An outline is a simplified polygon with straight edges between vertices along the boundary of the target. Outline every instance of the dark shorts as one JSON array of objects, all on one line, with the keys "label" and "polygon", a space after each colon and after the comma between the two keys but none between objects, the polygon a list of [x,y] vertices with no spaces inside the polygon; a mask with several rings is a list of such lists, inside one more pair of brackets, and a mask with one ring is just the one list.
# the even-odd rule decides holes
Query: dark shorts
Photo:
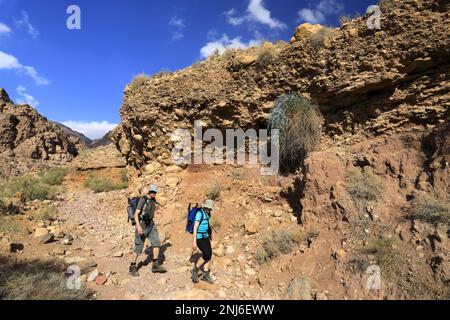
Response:
[{"label": "dark shorts", "polygon": [[199,249],[202,253],[202,257],[205,262],[209,262],[212,258],[212,250],[210,238],[205,238],[203,239],[197,239],[197,245]]},{"label": "dark shorts", "polygon": [[142,236],[138,235],[136,228],[135,231],[135,253],[138,254],[142,254],[144,249],[145,239],[148,239],[153,247],[161,247],[161,244],[157,228],[155,224],[152,225],[148,227],[143,226],[143,229],[144,233]]}]

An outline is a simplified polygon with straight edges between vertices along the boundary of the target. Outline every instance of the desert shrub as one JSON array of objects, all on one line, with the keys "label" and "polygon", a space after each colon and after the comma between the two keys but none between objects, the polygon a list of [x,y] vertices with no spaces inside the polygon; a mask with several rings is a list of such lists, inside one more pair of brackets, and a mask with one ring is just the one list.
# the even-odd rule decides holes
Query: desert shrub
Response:
[{"label": "desert shrub", "polygon": [[221,193],[223,189],[223,187],[220,183],[216,182],[213,183],[207,187],[205,195],[206,197],[207,198],[211,200],[216,200],[220,198]]},{"label": "desert shrub", "polygon": [[41,181],[41,179],[30,176],[23,176],[21,177],[16,177],[9,181],[4,187],[3,192],[3,196],[10,197],[17,193],[22,193],[27,201],[39,200],[52,199],[57,193],[57,189],[53,186],[51,186]]},{"label": "desert shrub", "polygon": [[137,89],[141,87],[149,80],[149,76],[144,73],[140,73],[133,78],[130,85],[132,89]]},{"label": "desert shrub", "polygon": [[54,206],[48,205],[47,205],[43,207],[37,212],[37,217],[41,220],[47,221],[46,220],[54,221],[57,217],[57,210]]},{"label": "desert shrub", "polygon": [[354,200],[364,204],[365,203],[379,200],[384,189],[384,187],[381,180],[371,172],[360,170],[354,170],[348,172],[346,178],[347,190],[351,196]]},{"label": "desert shrub", "polygon": [[16,207],[10,203],[8,205],[7,202],[5,200],[1,199],[0,200],[0,216],[5,215],[16,215],[20,213],[20,212],[19,208]]},{"label": "desert shrub", "polygon": [[3,199],[0,199],[0,214],[2,214],[6,212],[7,211],[7,207],[8,207],[5,203]]},{"label": "desert shrub", "polygon": [[245,172],[242,170],[241,170],[235,169],[237,170],[233,170],[230,174],[230,176],[233,180],[237,180],[240,181],[245,180],[246,176]]},{"label": "desert shrub", "polygon": [[120,190],[127,188],[127,183],[122,182],[116,183],[114,181],[104,178],[99,177],[94,174],[91,174],[86,180],[84,186],[88,189],[96,193],[111,192],[109,191]]},{"label": "desert shrub", "polygon": [[308,153],[317,150],[320,145],[322,119],[318,107],[308,100],[295,94],[291,94],[282,96],[276,101],[269,120],[269,127],[273,129],[280,129],[280,157],[280,171],[284,173],[295,171],[301,166]]},{"label": "desert shrub", "polygon": [[403,260],[401,255],[399,251],[394,248],[393,244],[393,240],[384,237],[380,237],[372,241],[369,245],[365,250],[366,253],[374,256],[375,262],[380,268],[383,276],[384,275],[387,277],[392,279],[399,275],[403,269]]},{"label": "desert shrub", "polygon": [[60,167],[58,168],[54,168],[41,172],[39,175],[41,179],[41,182],[51,186],[59,186],[63,184],[64,179],[67,175],[69,173],[69,169],[64,167]]},{"label": "desert shrub", "polygon": [[256,60],[256,66],[259,70],[263,70],[265,68],[274,60],[274,54],[272,50],[268,49],[262,49],[259,53]]},{"label": "desert shrub", "polygon": [[54,270],[50,270],[41,264],[30,262],[25,265],[21,265],[12,267],[11,264],[4,264],[0,266],[0,299],[5,300],[83,300],[88,299],[92,294],[85,286],[78,290],[72,290],[67,287],[67,278],[61,273]]},{"label": "desert shrub", "polygon": [[128,173],[126,168],[122,168],[124,169],[121,169],[120,174],[120,179],[121,183],[126,184],[128,184]]},{"label": "desert shrub", "polygon": [[312,47],[317,50],[318,49],[322,48],[324,46],[324,42],[326,38],[330,38],[333,33],[333,28],[323,27],[317,33],[311,37],[310,42]]},{"label": "desert shrub", "polygon": [[279,230],[273,232],[271,236],[264,241],[261,248],[256,251],[255,256],[256,261],[260,264],[266,263],[276,258],[282,254],[287,254],[293,251],[294,248],[299,244],[307,240],[308,238],[307,233],[301,232],[296,232],[284,230]]},{"label": "desert shrub", "polygon": [[410,213],[409,218],[415,220],[419,220],[430,224],[436,226],[439,224],[444,224],[448,226],[450,225],[450,202],[448,201],[440,200],[432,196],[426,195],[421,195],[412,201],[409,208]]},{"label": "desert shrub", "polygon": [[0,232],[3,232],[11,234],[20,234],[24,231],[20,225],[16,220],[11,217],[0,217]]},{"label": "desert shrub", "polygon": [[354,270],[360,273],[365,273],[369,267],[370,265],[370,264],[366,259],[362,258],[355,258],[351,260],[350,259],[349,264],[353,269]]}]

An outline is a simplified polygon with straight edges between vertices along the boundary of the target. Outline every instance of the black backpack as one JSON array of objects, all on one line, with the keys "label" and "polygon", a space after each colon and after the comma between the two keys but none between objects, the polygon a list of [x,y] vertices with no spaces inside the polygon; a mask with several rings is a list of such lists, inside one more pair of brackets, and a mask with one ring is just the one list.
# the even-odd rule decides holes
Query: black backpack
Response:
[{"label": "black backpack", "polygon": [[132,222],[131,223],[134,227],[136,224],[135,218],[135,214],[137,209],[137,206],[140,200],[140,198],[139,197],[135,197],[133,198],[128,198],[128,206],[127,210],[128,218],[128,222]]},{"label": "black backpack", "polygon": [[[140,197],[136,197],[132,198],[128,198],[128,206],[127,210],[128,218],[128,222],[130,222],[134,226],[136,225],[135,216],[138,204],[141,199]],[[148,217],[146,215],[142,216],[142,212],[145,211],[146,208],[150,201],[152,201],[151,199],[146,198],[145,197],[146,201],[143,208],[141,212],[140,211],[141,219],[144,221],[149,221],[153,220],[153,216]],[[153,202],[155,206],[160,204],[155,199]],[[154,215],[154,209],[153,211],[153,215]]]}]

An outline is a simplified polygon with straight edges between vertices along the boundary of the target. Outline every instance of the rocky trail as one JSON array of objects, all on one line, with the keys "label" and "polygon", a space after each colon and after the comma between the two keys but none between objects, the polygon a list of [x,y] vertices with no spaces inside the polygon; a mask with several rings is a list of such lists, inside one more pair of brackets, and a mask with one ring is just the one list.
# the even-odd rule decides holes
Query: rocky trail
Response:
[{"label": "rocky trail", "polygon": [[[228,274],[226,270],[219,270],[214,274],[217,283],[213,285],[202,283],[195,285],[190,281],[190,271],[192,267],[190,260],[190,236],[184,235],[186,245],[182,247],[174,247],[160,231],[161,240],[164,241],[161,255],[164,261],[164,266],[169,271],[165,274],[152,274],[150,263],[140,269],[141,277],[135,278],[128,275],[128,268],[133,255],[133,230],[131,225],[127,224],[125,210],[122,215],[115,213],[116,205],[126,204],[126,198],[123,192],[116,191],[103,194],[94,194],[86,192],[68,193],[67,200],[59,203],[58,210],[65,229],[72,230],[74,240],[70,249],[66,251],[65,260],[66,264],[75,265],[79,264],[83,270],[86,265],[89,270],[83,278],[96,293],[94,298],[107,300],[122,299],[226,299],[249,298],[250,294],[245,282],[234,279],[225,280]],[[261,289],[252,294],[252,298],[256,292],[258,298],[263,298],[263,293]],[[151,248],[147,247],[146,254],[150,254],[149,260],[151,260]]]}]

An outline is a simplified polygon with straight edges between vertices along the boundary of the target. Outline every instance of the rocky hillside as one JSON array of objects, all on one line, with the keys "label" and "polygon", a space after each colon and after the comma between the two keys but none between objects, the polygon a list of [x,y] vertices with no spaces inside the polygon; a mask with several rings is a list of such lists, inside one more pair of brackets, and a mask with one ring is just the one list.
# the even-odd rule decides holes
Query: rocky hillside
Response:
[{"label": "rocky hillside", "polygon": [[344,24],[338,29],[333,30],[316,28],[306,25],[298,27],[291,45],[266,43],[260,48],[253,48],[246,51],[228,52],[222,56],[215,56],[206,61],[172,74],[161,75],[147,80],[136,81],[126,88],[123,105],[121,109],[122,123],[115,136],[119,148],[131,166],[140,169],[150,161],[169,162],[169,135],[177,128],[192,128],[194,120],[203,119],[207,126],[221,129],[233,127],[248,128],[265,128],[274,102],[281,94],[295,92],[310,98],[317,102],[325,118],[325,145],[344,145],[372,136],[378,136],[407,130],[427,128],[449,120],[449,81],[450,39],[448,2],[444,0],[424,1],[393,1],[382,6],[382,30],[374,32],[367,28],[367,17],[361,17]]},{"label": "rocky hillside", "polygon": [[5,90],[0,89],[0,160],[1,164],[0,177],[5,178],[20,175],[27,172],[39,170],[44,168],[68,163],[78,155],[80,149],[85,146],[84,141],[78,136],[69,133],[58,125],[48,120],[31,107],[27,105],[15,105],[10,99]]}]

